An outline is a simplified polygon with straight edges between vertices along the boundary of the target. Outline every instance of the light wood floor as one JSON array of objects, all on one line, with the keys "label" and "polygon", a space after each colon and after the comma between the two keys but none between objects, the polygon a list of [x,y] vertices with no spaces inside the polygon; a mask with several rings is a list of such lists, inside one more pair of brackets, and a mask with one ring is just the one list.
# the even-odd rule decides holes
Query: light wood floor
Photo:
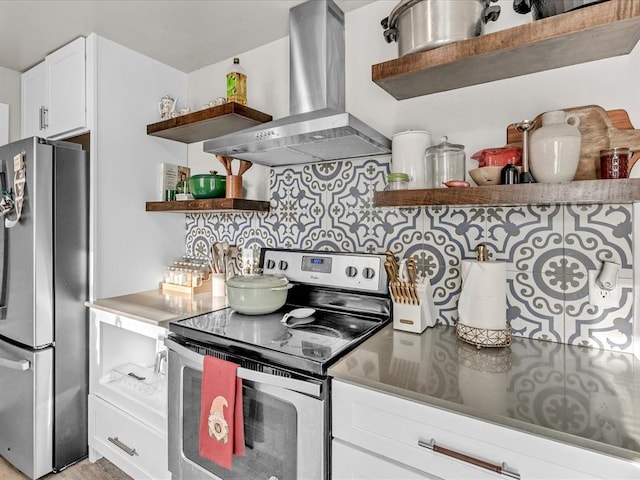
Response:
[{"label": "light wood floor", "polygon": [[[105,459],[102,458],[93,464],[86,459],[56,474],[50,474],[45,476],[40,480],[132,480],[130,476]],[[23,474],[7,462],[4,458],[0,457],[0,480],[28,480],[28,477]]]}]

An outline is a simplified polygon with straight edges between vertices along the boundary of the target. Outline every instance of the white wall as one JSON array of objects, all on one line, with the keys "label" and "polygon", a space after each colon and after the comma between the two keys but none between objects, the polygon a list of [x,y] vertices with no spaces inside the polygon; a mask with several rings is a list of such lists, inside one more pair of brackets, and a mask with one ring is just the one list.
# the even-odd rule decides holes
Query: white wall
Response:
[{"label": "white wall", "polygon": [[0,102],[9,105],[9,141],[20,140],[20,124],[21,118],[20,114],[21,104],[21,73],[2,67],[0,67]]},{"label": "white wall", "polygon": [[4,145],[9,143],[9,104],[0,103],[0,146]]},{"label": "white wall", "polygon": [[185,218],[183,214],[145,212],[146,201],[160,200],[159,163],[166,162],[185,165],[187,152],[185,144],[147,135],[146,125],[160,120],[157,104],[162,96],[169,93],[183,99],[186,95],[186,74],[98,36],[95,55],[97,59],[95,116],[91,120],[91,151],[94,174],[95,223],[94,252],[94,288],[92,299],[101,298],[157,288],[166,265],[184,253]]}]

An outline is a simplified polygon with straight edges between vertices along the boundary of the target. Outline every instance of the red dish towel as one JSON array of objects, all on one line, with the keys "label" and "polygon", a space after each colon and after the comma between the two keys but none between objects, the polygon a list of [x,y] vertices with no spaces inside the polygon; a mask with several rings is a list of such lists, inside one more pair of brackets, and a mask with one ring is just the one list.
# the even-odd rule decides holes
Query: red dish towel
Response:
[{"label": "red dish towel", "polygon": [[201,399],[201,411],[199,441],[199,452],[201,456],[210,460],[227,469],[231,468],[233,455],[244,455],[244,435],[242,385],[242,380],[237,375],[238,365],[224,360],[209,356],[205,356],[203,363],[203,369]]}]

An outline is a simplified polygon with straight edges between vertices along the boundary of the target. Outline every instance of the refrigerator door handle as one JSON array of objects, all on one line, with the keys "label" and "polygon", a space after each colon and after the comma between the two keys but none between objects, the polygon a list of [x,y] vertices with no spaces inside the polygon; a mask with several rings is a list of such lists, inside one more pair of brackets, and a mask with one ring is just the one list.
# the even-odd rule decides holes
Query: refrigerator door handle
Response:
[{"label": "refrigerator door handle", "polygon": [[[9,247],[8,236],[8,230],[4,221],[2,221],[2,226],[0,229],[2,233],[2,270],[0,273],[0,320],[5,320],[7,316],[7,283],[8,271],[8,251]],[[7,188],[6,181],[6,176],[4,166],[4,162],[0,162],[0,187],[4,192]]]},{"label": "refrigerator door handle", "polygon": [[27,359],[19,360],[11,360],[1,357],[0,358],[0,367],[4,367],[9,368],[14,370],[25,371],[30,368],[30,363]]}]

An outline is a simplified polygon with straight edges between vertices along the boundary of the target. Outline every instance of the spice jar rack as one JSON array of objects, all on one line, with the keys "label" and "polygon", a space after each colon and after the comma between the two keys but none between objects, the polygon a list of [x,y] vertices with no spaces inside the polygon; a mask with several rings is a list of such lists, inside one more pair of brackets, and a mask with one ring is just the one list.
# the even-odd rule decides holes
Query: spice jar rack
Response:
[{"label": "spice jar rack", "polygon": [[211,291],[212,287],[211,272],[208,259],[184,256],[181,260],[176,261],[171,265],[166,267],[163,281],[160,285],[163,293],[169,292],[193,295],[200,293]]}]

